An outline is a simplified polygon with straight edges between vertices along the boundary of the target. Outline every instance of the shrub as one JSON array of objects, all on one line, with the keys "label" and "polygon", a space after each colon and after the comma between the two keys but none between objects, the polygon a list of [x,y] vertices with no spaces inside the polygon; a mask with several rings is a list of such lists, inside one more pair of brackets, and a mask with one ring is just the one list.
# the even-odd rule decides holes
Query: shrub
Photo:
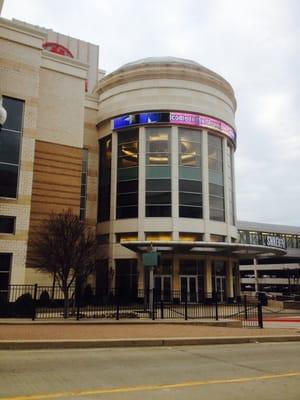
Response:
[{"label": "shrub", "polygon": [[44,307],[49,306],[51,302],[49,294],[45,289],[41,294],[39,300],[39,306]]},{"label": "shrub", "polygon": [[30,293],[26,293],[22,295],[16,300],[14,307],[15,309],[15,313],[16,317],[31,317],[33,313],[34,307],[34,302]]}]

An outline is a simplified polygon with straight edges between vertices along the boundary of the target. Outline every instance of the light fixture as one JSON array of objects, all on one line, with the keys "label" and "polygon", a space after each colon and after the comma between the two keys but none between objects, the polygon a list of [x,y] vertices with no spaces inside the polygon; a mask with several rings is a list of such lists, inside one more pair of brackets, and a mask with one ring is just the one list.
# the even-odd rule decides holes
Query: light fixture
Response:
[{"label": "light fixture", "polygon": [[7,117],[7,112],[5,108],[3,106],[3,99],[1,95],[0,96],[0,132],[2,128],[2,127],[6,121]]}]

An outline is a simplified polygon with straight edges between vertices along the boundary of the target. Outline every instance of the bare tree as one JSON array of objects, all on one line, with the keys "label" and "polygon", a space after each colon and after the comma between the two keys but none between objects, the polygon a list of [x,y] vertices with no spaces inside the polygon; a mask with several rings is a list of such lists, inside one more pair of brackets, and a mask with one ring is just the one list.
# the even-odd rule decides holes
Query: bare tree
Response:
[{"label": "bare tree", "polygon": [[32,241],[33,253],[36,266],[40,271],[52,274],[62,291],[64,296],[64,318],[68,318],[69,308],[69,290],[72,284],[79,283],[80,286],[95,269],[96,241],[95,235],[78,216],[73,214],[71,210],[57,214],[52,213],[47,220],[43,222],[38,233]]}]

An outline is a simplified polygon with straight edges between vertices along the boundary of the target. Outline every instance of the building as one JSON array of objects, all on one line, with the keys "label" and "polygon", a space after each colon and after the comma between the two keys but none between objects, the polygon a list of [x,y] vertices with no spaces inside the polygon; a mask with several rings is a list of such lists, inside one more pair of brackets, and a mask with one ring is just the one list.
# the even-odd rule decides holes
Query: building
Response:
[{"label": "building", "polygon": [[86,220],[96,231],[99,244],[95,284],[98,290],[118,288],[120,293],[136,293],[152,285],[151,275],[144,265],[143,254],[155,250],[161,254],[161,262],[154,270],[154,286],[162,295],[176,293],[179,301],[186,292],[190,301],[199,301],[199,293],[210,298],[213,290],[218,290],[222,300],[229,300],[240,294],[239,261],[243,259],[284,255],[286,251],[275,242],[260,244],[240,243],[236,217],[234,171],[234,154],[236,147],[235,113],[236,103],[233,90],[229,83],[219,75],[193,61],[170,57],[145,59],[130,63],[107,75],[98,70],[98,47],[43,28],[0,18],[1,37],[0,42],[2,56],[0,90],[8,117],[0,132],[0,290],[6,290],[9,284],[37,283],[50,284],[52,279],[39,273],[32,265],[29,241],[38,231],[39,225],[50,213],[69,208]]},{"label": "building", "polygon": [[287,253],[283,256],[279,256],[270,258],[262,258],[247,260],[242,260],[240,264],[241,290],[246,293],[260,291],[269,293],[273,295],[289,295],[297,293],[300,294],[300,228],[298,227],[280,225],[238,221],[238,226],[240,237],[240,242],[245,243],[265,245],[267,240],[280,240],[283,247],[287,249]]}]

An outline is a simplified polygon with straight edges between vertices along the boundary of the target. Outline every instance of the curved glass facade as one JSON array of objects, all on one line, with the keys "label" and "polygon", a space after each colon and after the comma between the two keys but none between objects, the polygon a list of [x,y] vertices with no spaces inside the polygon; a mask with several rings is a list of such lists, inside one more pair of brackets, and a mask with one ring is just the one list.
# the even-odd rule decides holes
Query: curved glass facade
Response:
[{"label": "curved glass facade", "polygon": [[[111,149],[113,141],[110,135],[100,140],[99,221],[103,221],[111,219],[123,219],[161,217],[170,217],[196,219],[204,219],[206,207],[206,218],[212,221],[224,222],[235,225],[234,206],[233,145],[229,139],[211,131],[182,127],[163,126],[150,126],[116,130],[111,134],[115,136],[115,150]],[[110,206],[111,196],[115,197],[115,203],[114,218],[110,213]],[[115,181],[110,171],[114,164],[117,170]],[[205,189],[207,199],[205,204],[204,197]],[[202,183],[206,175],[206,184]],[[205,134],[206,140],[202,141]],[[225,204],[227,200],[227,212]]]}]

